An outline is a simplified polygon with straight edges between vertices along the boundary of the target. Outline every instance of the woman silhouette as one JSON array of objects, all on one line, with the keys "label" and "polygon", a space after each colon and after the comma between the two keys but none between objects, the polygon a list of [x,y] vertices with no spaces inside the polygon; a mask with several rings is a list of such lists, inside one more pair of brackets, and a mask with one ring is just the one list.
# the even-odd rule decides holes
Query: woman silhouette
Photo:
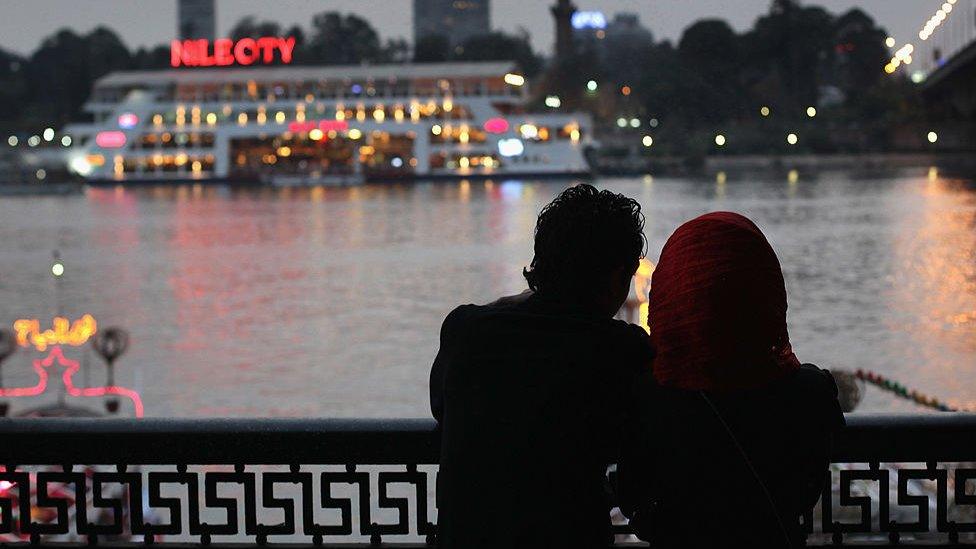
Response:
[{"label": "woman silhouette", "polygon": [[776,255],[756,224],[736,213],[720,212],[706,214],[682,225],[667,241],[653,276],[649,302],[649,328],[656,355],[646,389],[648,396],[617,468],[621,506],[640,536],[658,546],[738,546],[787,547],[803,545],[799,517],[815,505],[825,483],[832,435],[844,422],[832,376],[812,365],[801,365],[791,349],[786,322],[787,301],[783,275]]}]

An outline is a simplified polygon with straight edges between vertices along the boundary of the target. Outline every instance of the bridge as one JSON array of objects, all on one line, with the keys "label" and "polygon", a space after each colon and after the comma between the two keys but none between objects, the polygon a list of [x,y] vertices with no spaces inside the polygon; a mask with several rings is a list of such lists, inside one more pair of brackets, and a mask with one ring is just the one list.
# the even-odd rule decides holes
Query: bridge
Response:
[{"label": "bridge", "polygon": [[953,54],[950,58],[940,61],[921,84],[923,93],[927,103],[939,114],[946,118],[960,118],[971,122],[976,120],[976,40],[972,40]]},{"label": "bridge", "polygon": [[[918,41],[908,43],[898,48],[891,62],[901,56],[902,66],[912,80],[919,84],[930,120],[937,123],[940,129],[937,135],[939,148],[972,149],[976,139],[976,14],[973,0],[948,0],[941,5],[919,30]],[[912,58],[917,60],[913,65]]]},{"label": "bridge", "polygon": [[[0,421],[0,542],[28,547],[114,546],[231,547],[278,545],[322,547],[436,547],[436,504],[434,496],[440,436],[432,419],[101,419],[4,419]],[[976,414],[942,413],[906,416],[851,414],[833,452],[833,466],[824,479],[827,497],[803,519],[809,545],[883,546],[914,545],[946,547],[976,543]],[[615,522],[616,546],[640,546],[619,514]]]}]

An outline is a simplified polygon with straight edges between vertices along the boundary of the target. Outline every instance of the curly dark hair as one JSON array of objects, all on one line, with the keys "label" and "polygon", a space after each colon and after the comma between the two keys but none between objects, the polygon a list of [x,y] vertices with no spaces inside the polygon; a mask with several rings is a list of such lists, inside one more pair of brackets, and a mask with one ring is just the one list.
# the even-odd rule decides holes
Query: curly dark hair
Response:
[{"label": "curly dark hair", "polygon": [[535,230],[534,257],[529,267],[522,271],[532,291],[561,293],[581,291],[600,277],[619,267],[634,264],[644,255],[646,243],[643,231],[644,219],[639,203],[631,198],[605,190],[599,191],[589,184],[579,184],[565,190],[544,208],[539,215]]}]

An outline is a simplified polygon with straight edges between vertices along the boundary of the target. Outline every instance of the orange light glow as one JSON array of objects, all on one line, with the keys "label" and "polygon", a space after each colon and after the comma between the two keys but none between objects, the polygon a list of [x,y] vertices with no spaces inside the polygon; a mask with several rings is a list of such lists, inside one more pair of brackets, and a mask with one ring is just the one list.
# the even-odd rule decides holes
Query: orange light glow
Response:
[{"label": "orange light glow", "polygon": [[33,346],[39,351],[44,352],[49,345],[61,345],[80,346],[87,342],[90,337],[97,332],[97,323],[91,315],[86,314],[72,324],[66,317],[54,317],[52,329],[40,331],[40,323],[38,319],[20,319],[15,321],[13,325],[18,345],[26,347]]}]

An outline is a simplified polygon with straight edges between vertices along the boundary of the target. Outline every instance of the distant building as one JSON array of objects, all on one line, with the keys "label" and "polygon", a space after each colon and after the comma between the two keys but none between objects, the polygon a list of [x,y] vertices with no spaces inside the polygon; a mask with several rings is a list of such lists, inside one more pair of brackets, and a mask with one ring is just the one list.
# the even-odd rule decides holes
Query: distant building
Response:
[{"label": "distant building", "polygon": [[215,0],[178,0],[178,24],[177,33],[180,39],[195,39],[204,38],[210,40],[215,40],[216,30]]},{"label": "distant building", "polygon": [[474,36],[491,32],[490,15],[490,0],[414,0],[414,43],[427,36],[439,34],[445,36],[449,41],[451,46],[456,46]]},{"label": "distant building", "polygon": [[602,54],[606,48],[606,41],[635,42],[647,43],[652,41],[652,34],[647,28],[641,25],[638,15],[634,13],[622,12],[615,14],[612,20],[607,20],[602,12],[594,11],[578,11],[573,14],[572,24],[575,38],[583,47],[594,48]]}]

